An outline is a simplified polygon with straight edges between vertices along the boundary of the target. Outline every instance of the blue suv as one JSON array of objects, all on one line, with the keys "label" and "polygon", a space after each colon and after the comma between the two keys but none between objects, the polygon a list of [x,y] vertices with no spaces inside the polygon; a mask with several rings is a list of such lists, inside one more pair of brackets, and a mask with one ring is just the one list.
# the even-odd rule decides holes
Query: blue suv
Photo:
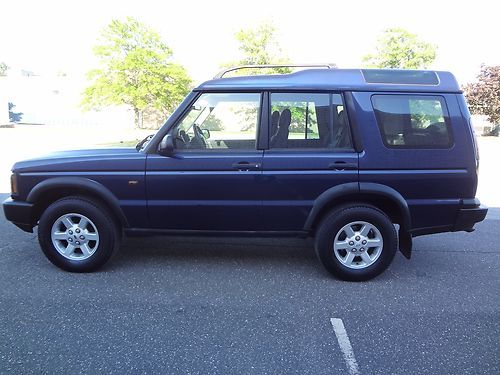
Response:
[{"label": "blue suv", "polygon": [[475,196],[477,184],[478,152],[467,106],[459,86],[451,73],[435,71],[315,69],[280,75],[218,77],[195,88],[155,135],[144,140],[135,148],[83,150],[54,153],[41,158],[16,163],[13,168],[11,197],[3,205],[6,218],[22,229],[31,232],[37,224],[40,247],[52,263],[68,271],[87,272],[101,267],[118,248],[123,235],[145,234],[230,235],[269,235],[314,236],[317,256],[327,270],[340,279],[359,281],[372,278],[388,268],[398,248],[408,259],[411,255],[412,237],[448,231],[472,231],[475,224],[485,218],[487,211]]}]

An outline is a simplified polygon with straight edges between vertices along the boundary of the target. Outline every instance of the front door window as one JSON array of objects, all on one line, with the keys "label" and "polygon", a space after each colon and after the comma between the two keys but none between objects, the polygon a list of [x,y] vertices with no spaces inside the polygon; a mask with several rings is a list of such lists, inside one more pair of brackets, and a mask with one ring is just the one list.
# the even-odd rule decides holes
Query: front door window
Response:
[{"label": "front door window", "polygon": [[173,134],[176,148],[186,150],[229,150],[256,150],[256,135],[258,123],[260,102],[260,94],[256,93],[205,93],[199,97],[189,111],[174,129]]}]

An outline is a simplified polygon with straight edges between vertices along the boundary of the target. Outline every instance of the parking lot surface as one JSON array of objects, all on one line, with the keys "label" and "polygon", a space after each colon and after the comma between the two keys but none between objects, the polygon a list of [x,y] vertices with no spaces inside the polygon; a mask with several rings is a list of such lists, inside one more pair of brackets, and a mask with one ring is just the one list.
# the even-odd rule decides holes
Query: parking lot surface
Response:
[{"label": "parking lot surface", "polygon": [[[0,373],[97,373],[273,374],[280,373],[313,374],[500,374],[500,248],[498,244],[500,214],[494,208],[485,222],[479,224],[475,233],[449,233],[416,238],[411,262],[398,254],[389,269],[377,279],[363,283],[348,283],[331,278],[315,258],[311,241],[295,239],[155,237],[125,239],[119,254],[102,271],[91,274],[72,274],[61,271],[47,261],[39,248],[35,235],[22,232],[0,217]],[[332,318],[342,320],[353,361],[349,362],[332,325]]]}]

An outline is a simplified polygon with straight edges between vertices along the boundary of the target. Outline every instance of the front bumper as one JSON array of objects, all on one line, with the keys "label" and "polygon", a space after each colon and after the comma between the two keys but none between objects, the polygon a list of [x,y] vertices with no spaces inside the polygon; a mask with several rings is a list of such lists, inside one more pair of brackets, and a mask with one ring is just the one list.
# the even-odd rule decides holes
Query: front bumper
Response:
[{"label": "front bumper", "polygon": [[23,201],[17,201],[9,198],[3,202],[3,208],[6,219],[10,221],[18,227],[24,231],[32,233],[33,232],[33,228],[36,224],[34,217],[34,205],[31,203]]},{"label": "front bumper", "polygon": [[470,232],[474,230],[474,226],[475,224],[484,220],[487,214],[488,210],[485,206],[482,206],[477,198],[472,199],[464,199],[462,202],[462,206],[459,210],[457,218],[453,230],[456,231],[466,231]]}]

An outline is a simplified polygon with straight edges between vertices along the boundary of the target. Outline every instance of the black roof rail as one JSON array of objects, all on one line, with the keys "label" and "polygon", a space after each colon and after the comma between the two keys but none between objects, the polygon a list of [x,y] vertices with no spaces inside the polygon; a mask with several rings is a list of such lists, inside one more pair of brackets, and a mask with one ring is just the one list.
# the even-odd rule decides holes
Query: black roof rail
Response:
[{"label": "black roof rail", "polygon": [[334,69],[338,67],[334,64],[267,64],[263,65],[245,65],[228,68],[221,71],[213,78],[216,79],[223,78],[224,75],[230,72],[238,70],[260,68],[258,69],[275,68],[316,68],[321,68]]}]

